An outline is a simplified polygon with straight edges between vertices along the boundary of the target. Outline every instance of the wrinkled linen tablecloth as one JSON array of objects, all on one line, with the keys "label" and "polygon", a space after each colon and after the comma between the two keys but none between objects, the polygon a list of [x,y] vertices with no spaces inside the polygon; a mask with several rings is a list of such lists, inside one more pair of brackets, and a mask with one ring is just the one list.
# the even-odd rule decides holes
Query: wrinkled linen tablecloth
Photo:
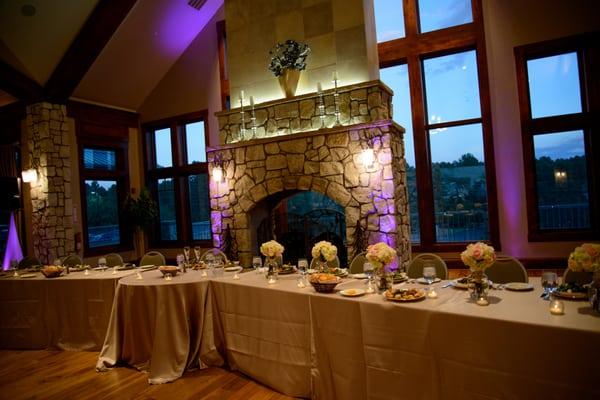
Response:
[{"label": "wrinkled linen tablecloth", "polygon": [[109,320],[115,292],[118,280],[135,272],[131,270],[119,271],[114,275],[110,269],[106,271],[90,271],[90,276],[81,271],[75,272],[55,278],[46,278],[40,273],[36,273],[34,278],[24,278],[4,277],[0,279],[0,349],[57,349],[77,351],[86,350],[99,350],[102,346]]},{"label": "wrinkled linen tablecloth", "polygon": [[[550,315],[547,302],[540,298],[541,288],[539,277],[530,279],[536,290],[528,292],[490,291],[490,306],[482,307],[468,301],[468,292],[452,288],[436,289],[440,297],[412,303],[393,303],[376,294],[353,298],[345,298],[337,294],[318,294],[312,287],[296,288],[296,275],[284,276],[274,285],[268,285],[263,276],[249,273],[240,275],[241,279],[219,278],[212,281],[229,363],[249,376],[288,395],[321,399],[461,399],[600,398],[596,360],[600,350],[600,317],[592,314],[588,302],[565,301],[566,315],[560,316]],[[337,289],[364,287],[364,281],[346,280]],[[407,287],[424,287],[413,283]]]},{"label": "wrinkled linen tablecloth", "polygon": [[200,272],[192,271],[174,276],[170,282],[162,278],[161,271],[155,270],[144,273],[142,281],[133,276],[122,279],[119,283],[115,295],[115,300],[105,340],[96,366],[97,370],[103,371],[122,362],[147,372],[149,382],[154,384],[170,382],[178,378],[188,369],[203,368],[209,365],[222,365],[223,361],[217,348],[216,338],[221,336],[213,333],[212,299],[209,293],[210,288],[208,280],[202,277]]}]

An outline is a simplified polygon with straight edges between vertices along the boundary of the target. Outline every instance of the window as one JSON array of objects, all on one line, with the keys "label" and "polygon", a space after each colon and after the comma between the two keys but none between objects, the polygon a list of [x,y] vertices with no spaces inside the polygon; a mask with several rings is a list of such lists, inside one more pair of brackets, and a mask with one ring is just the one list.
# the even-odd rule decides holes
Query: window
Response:
[{"label": "window", "polygon": [[597,130],[599,120],[598,77],[593,76],[598,69],[598,49],[592,45],[600,39],[598,33],[583,35],[536,44],[517,47],[515,51],[519,91],[524,160],[526,175],[529,241],[556,240],[578,240],[595,239],[599,237],[598,193],[600,157],[591,150],[600,145]]},{"label": "window", "polygon": [[125,249],[131,245],[130,234],[120,225],[120,208],[128,190],[126,152],[127,146],[126,142],[107,143],[101,140],[88,138],[80,138],[81,158],[80,168],[81,182],[81,195],[83,218],[85,254],[89,255],[106,253]]},{"label": "window", "polygon": [[[412,237],[415,251],[451,251],[461,249],[466,241],[487,240],[499,248],[491,127],[481,8],[479,0],[417,0],[389,1],[375,0],[375,11],[378,36],[381,80],[393,89],[394,120],[407,129],[404,137]],[[392,37],[386,32],[400,31],[404,34]],[[400,17],[388,18],[400,12]]]},{"label": "window", "polygon": [[144,129],[146,137],[146,159],[148,186],[152,188],[159,210],[159,222],[153,238],[154,244],[179,246],[193,242],[211,241],[208,167],[206,157],[206,112],[199,112],[145,124]]}]

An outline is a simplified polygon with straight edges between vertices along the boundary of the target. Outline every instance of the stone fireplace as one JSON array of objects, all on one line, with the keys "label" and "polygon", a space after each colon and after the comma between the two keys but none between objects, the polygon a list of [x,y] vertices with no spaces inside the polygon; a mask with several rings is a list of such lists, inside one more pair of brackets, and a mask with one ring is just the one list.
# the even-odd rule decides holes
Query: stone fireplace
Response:
[{"label": "stone fireplace", "polygon": [[[218,113],[221,144],[219,148],[207,151],[211,175],[216,168],[223,170],[223,179],[218,182],[211,178],[210,187],[211,209],[211,223],[215,247],[221,247],[224,233],[227,227],[236,241],[242,265],[249,265],[252,256],[258,253],[257,233],[250,216],[257,205],[261,206],[267,198],[288,192],[309,191],[321,193],[339,205],[344,211],[348,260],[356,253],[353,246],[357,224],[361,224],[369,243],[384,241],[398,250],[399,266],[405,267],[410,259],[410,231],[403,140],[404,129],[391,120],[391,91],[380,80],[339,88],[339,123],[334,113],[333,90],[324,92],[325,118],[321,118],[318,106],[320,99],[316,93],[255,105],[256,122],[251,121],[251,110],[234,109]],[[364,165],[362,154],[367,147],[374,151],[375,159],[372,165]]]}]

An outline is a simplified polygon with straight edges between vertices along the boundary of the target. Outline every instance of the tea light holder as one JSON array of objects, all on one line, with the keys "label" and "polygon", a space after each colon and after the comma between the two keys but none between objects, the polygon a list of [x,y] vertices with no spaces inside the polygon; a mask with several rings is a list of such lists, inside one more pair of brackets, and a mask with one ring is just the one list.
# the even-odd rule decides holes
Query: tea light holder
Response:
[{"label": "tea light holder", "polygon": [[427,296],[428,298],[433,299],[437,299],[438,297],[438,293],[434,290],[436,289],[432,288],[428,291]]},{"label": "tea light holder", "polygon": [[304,284],[304,279],[305,278],[301,277],[298,279],[297,286],[299,288],[305,288],[306,286],[305,282]]},{"label": "tea light holder", "polygon": [[89,276],[90,274],[90,273],[89,269],[85,269],[84,274],[85,276]]},{"label": "tea light holder", "polygon": [[206,270],[203,270],[201,274],[201,278],[202,276],[203,278],[208,276]]},{"label": "tea light holder", "polygon": [[114,267],[112,273],[112,275],[116,275],[117,273],[117,267]]},{"label": "tea light holder", "polygon": [[479,297],[476,301],[476,304],[482,306],[488,306],[489,304],[489,302],[487,298],[483,297]]},{"label": "tea light holder", "polygon": [[171,281],[172,279],[171,275],[170,274],[166,274],[164,278],[166,281]]},{"label": "tea light holder", "polygon": [[139,280],[143,280],[143,278],[142,274],[138,271],[136,271],[136,279]]},{"label": "tea light holder", "polygon": [[564,313],[564,304],[561,300],[557,300],[555,299],[550,301],[549,310],[551,314],[556,315],[563,315]]},{"label": "tea light holder", "polygon": [[272,275],[268,277],[267,283],[270,284],[275,284],[277,281],[276,277],[273,275]]},{"label": "tea light holder", "polygon": [[232,279],[235,280],[239,280],[240,278],[237,272],[238,271],[236,271],[233,276]]}]

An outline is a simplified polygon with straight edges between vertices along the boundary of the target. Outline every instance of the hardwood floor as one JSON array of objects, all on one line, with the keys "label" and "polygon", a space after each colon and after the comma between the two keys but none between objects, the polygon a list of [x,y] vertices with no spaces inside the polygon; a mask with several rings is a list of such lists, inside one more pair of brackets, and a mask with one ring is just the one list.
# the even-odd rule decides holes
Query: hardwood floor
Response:
[{"label": "hardwood floor", "polygon": [[102,373],[96,372],[94,368],[98,354],[93,352],[39,351],[0,351],[0,399],[78,399],[173,399],[177,400],[194,399],[269,400],[292,399],[263,386],[238,373],[219,368],[211,368],[199,371],[186,372],[183,377],[171,383],[159,385],[149,385],[145,374],[134,369],[121,367]]}]

